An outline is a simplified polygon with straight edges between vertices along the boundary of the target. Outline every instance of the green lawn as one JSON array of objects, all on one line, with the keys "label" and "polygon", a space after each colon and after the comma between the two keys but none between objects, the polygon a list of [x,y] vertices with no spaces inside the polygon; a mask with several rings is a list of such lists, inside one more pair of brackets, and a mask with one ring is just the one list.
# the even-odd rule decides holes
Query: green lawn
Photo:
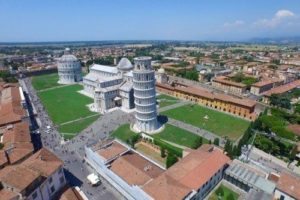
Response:
[{"label": "green lawn", "polygon": [[[191,148],[197,148],[199,145],[199,140],[201,140],[201,137],[185,130],[178,128],[172,125],[166,124],[165,127],[165,129],[161,132],[157,134],[153,135],[153,137],[159,139],[167,141],[183,146]],[[208,143],[208,141],[206,139],[202,138],[202,142],[204,143]]]},{"label": "green lawn", "polygon": [[[250,124],[250,122],[230,115],[220,112],[203,107],[199,105],[194,105],[190,104],[166,111],[161,113],[162,114],[174,119],[185,122],[192,125],[199,127],[214,133],[220,136],[226,136],[233,140],[238,139],[243,134]],[[205,119],[205,116],[208,116],[208,119]]]},{"label": "green lawn", "polygon": [[174,104],[180,101],[178,100],[180,99],[178,99],[174,97],[162,94],[161,94],[157,96],[157,99],[159,103],[159,106],[160,108]]},{"label": "green lawn", "polygon": [[209,200],[237,200],[239,196],[239,195],[227,187],[223,186],[225,185],[220,185],[209,198]]},{"label": "green lawn", "polygon": [[62,125],[59,127],[59,131],[62,133],[72,133],[76,134],[82,131],[83,130],[99,118],[100,115],[96,115],[98,116],[93,116],[79,121],[73,122],[68,124]]},{"label": "green lawn", "polygon": [[71,85],[65,87],[57,88],[45,91],[39,92],[38,95],[40,99],[47,111],[52,120],[56,125],[60,125],[62,123],[93,115],[96,113],[91,112],[86,105],[91,104],[94,100],[77,92],[84,88],[80,85]]},{"label": "green lawn", "polygon": [[39,91],[40,90],[46,89],[58,86],[60,86],[61,85],[57,83],[58,81],[58,74],[56,73],[52,73],[50,74],[35,76],[32,77],[32,84],[35,89],[35,90]]},{"label": "green lawn", "polygon": [[138,134],[133,132],[130,130],[130,126],[129,124],[125,124],[123,125],[122,125],[112,133],[112,136],[117,138],[124,142],[128,141],[127,140],[133,136],[137,135]]}]

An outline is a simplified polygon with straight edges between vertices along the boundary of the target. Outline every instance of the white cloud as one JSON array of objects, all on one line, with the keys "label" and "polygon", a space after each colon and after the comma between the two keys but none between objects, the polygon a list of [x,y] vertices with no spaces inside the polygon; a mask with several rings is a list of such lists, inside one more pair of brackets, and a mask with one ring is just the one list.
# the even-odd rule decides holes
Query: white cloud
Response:
[{"label": "white cloud", "polygon": [[281,24],[286,22],[287,23],[294,18],[295,18],[296,15],[293,12],[289,10],[278,10],[275,14],[271,19],[261,19],[255,22],[254,23],[255,26],[260,26],[270,28],[274,28],[280,25]]},{"label": "white cloud", "polygon": [[241,20],[237,20],[231,23],[227,22],[222,25],[226,28],[237,27],[241,26],[245,24],[245,22]]},{"label": "white cloud", "polygon": [[291,11],[287,10],[286,10],[280,10],[276,12],[275,17],[276,18],[281,18],[292,17],[296,15]]}]

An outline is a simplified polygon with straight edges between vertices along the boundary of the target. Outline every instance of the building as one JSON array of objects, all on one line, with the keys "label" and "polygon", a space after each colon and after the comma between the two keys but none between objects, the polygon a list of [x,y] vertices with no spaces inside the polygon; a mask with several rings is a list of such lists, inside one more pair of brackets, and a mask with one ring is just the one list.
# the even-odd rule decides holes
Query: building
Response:
[{"label": "building", "polygon": [[285,93],[294,89],[300,87],[300,80],[296,80],[296,81],[291,82],[287,84],[282,85],[274,88],[263,93],[262,92],[263,98],[263,102],[268,104],[270,103],[270,99],[271,95],[276,94],[278,95],[281,94]]},{"label": "building", "polygon": [[244,163],[238,160],[234,160],[226,170],[225,172],[224,179],[248,193],[251,190],[255,191],[259,193],[265,193],[267,197],[269,195],[273,195],[273,193],[275,189],[275,184],[267,179],[268,175],[268,174],[258,168],[257,168],[246,163]]},{"label": "building", "polygon": [[152,133],[156,131],[160,126],[157,120],[156,96],[155,85],[155,72],[151,65],[151,57],[138,57],[134,59],[133,82],[134,93],[136,113],[135,114],[136,121],[133,127],[135,130],[148,133]]},{"label": "building", "polygon": [[57,66],[58,73],[59,79],[58,83],[63,84],[71,84],[82,81],[81,63],[80,62],[74,55],[69,54],[69,49],[66,49],[65,53],[62,57],[58,59]]},{"label": "building", "polygon": [[293,175],[287,172],[282,172],[280,175],[278,182],[277,182],[275,191],[274,196],[275,199],[286,200],[295,200],[300,199],[300,177],[295,175]]},{"label": "building", "polygon": [[277,87],[283,84],[284,80],[278,79],[273,79],[269,80],[265,80],[254,83],[251,87],[250,92],[251,93],[258,96],[262,93],[267,91],[275,87]]},{"label": "building", "polygon": [[93,110],[99,112],[103,113],[108,111],[114,108],[119,107],[126,111],[128,111],[134,108],[134,102],[132,76],[133,78],[132,70],[133,66],[127,58],[122,58],[119,63],[116,67],[112,66],[101,65],[95,64],[91,65],[89,69],[89,73],[83,78],[83,84],[84,88],[83,93],[88,96],[94,98],[94,103],[92,107]]},{"label": "building", "polygon": [[0,82],[0,127],[6,126],[11,124],[18,123],[27,119],[28,119],[28,115],[26,109],[25,101],[22,89],[20,88],[19,84],[15,84]]},{"label": "building", "polygon": [[147,199],[164,200],[195,199],[204,199],[209,192],[216,186],[223,177],[224,171],[228,167],[230,160],[226,155],[224,155],[222,150],[212,145],[202,145],[198,150],[192,150],[183,158],[167,170],[128,146],[116,140],[85,148],[87,162],[103,177],[108,181],[123,195],[128,199],[149,200]]},{"label": "building", "polygon": [[0,170],[0,194],[1,200],[12,200],[10,199],[19,200],[23,199],[30,200],[52,200],[60,191],[65,185],[66,181],[63,170],[63,162],[47,149],[43,148],[31,156],[26,160],[18,165],[13,165],[7,166]]},{"label": "building", "polygon": [[252,100],[242,98],[238,98],[223,94],[212,92],[204,88],[197,86],[188,85],[176,83],[172,83],[171,85],[167,84],[163,84],[157,83],[156,86],[158,91],[178,98],[191,101],[210,108],[215,109],[235,115],[245,119],[252,120],[256,119],[257,115],[255,111],[256,102]]},{"label": "building", "polygon": [[247,86],[246,85],[242,83],[238,83],[228,80],[227,77],[223,76],[219,76],[212,79],[212,86],[217,89],[228,92],[229,93],[240,95],[243,95],[246,91]]}]

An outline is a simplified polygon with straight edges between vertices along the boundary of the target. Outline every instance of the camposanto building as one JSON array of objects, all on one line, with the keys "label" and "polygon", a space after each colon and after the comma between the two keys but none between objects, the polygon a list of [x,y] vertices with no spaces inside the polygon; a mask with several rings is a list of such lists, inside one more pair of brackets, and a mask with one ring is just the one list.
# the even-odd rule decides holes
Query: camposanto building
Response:
[{"label": "camposanto building", "polygon": [[69,54],[69,49],[66,49],[65,53],[62,57],[58,59],[57,67],[58,71],[59,79],[58,83],[63,84],[73,84],[73,83],[82,81],[81,66],[81,64],[79,60],[73,55]]}]

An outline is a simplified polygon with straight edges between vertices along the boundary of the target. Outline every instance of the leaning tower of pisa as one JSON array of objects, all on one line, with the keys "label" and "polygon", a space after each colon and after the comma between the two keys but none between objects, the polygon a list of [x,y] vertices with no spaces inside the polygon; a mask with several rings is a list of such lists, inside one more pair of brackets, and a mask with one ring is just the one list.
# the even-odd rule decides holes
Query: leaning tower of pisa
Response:
[{"label": "leaning tower of pisa", "polygon": [[151,57],[138,57],[134,59],[133,81],[133,85],[136,111],[135,115],[136,121],[134,125],[134,129],[138,131],[149,133],[153,133],[159,128],[159,124],[157,120],[156,98],[155,83],[155,73],[151,65]]}]

